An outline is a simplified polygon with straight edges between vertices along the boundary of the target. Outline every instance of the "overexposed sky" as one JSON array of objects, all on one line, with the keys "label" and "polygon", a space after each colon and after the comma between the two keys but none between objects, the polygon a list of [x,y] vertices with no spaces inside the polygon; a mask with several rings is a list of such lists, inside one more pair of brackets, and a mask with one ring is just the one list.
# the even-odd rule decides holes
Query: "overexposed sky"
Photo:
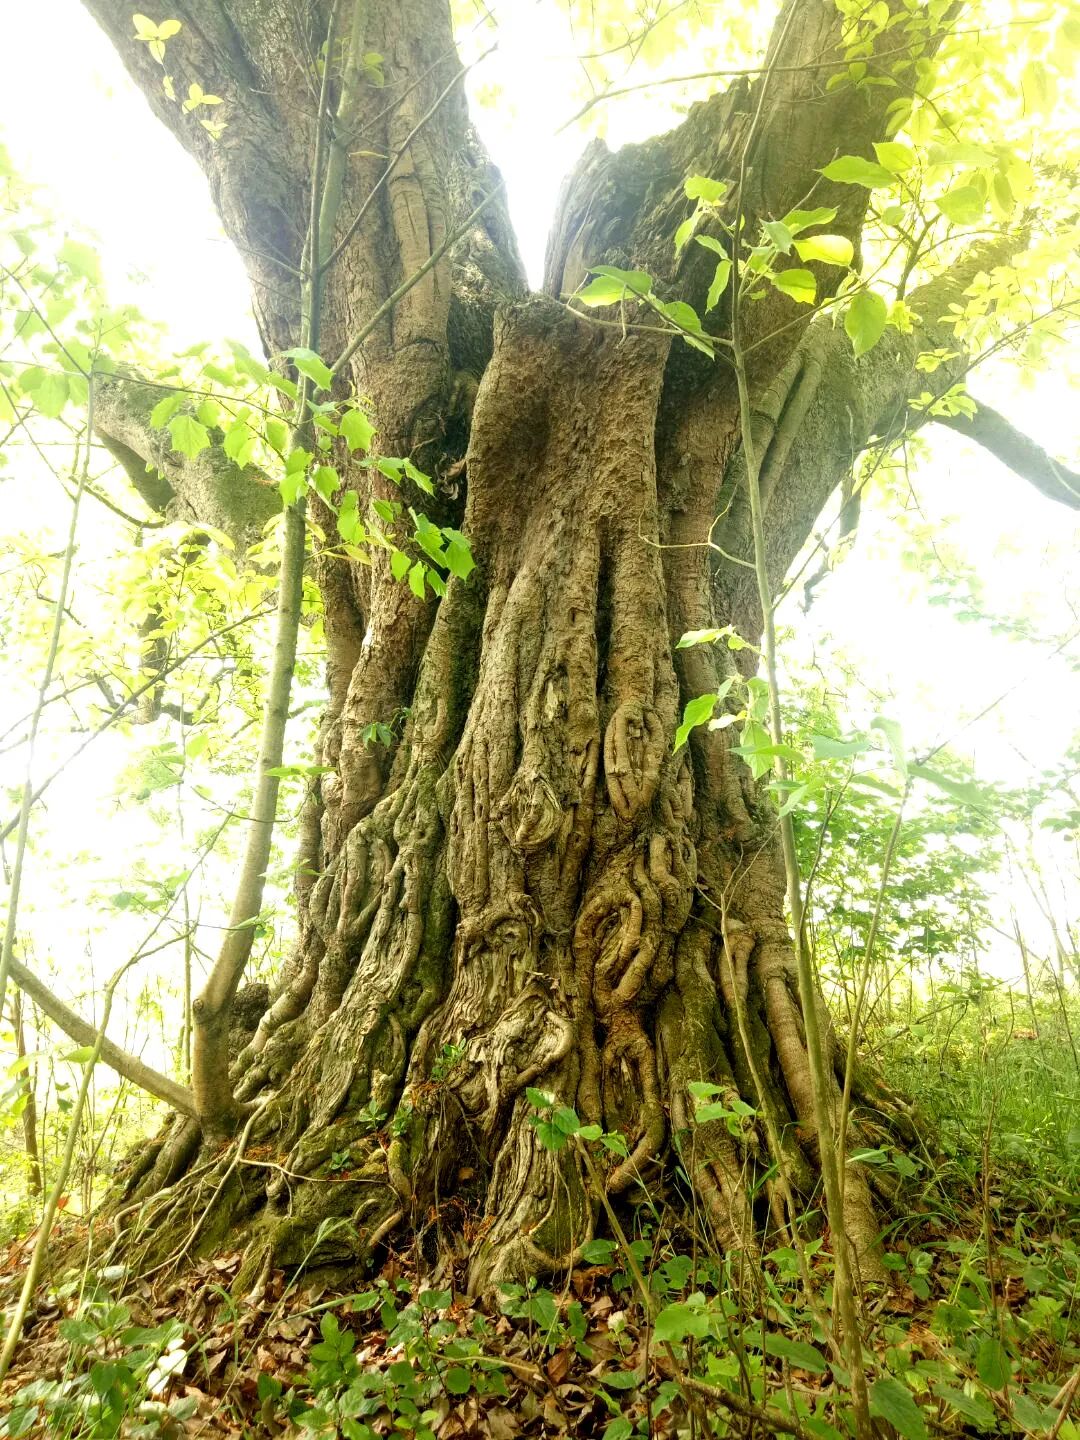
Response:
[{"label": "overexposed sky", "polygon": [[[0,20],[0,134],[25,177],[46,186],[53,211],[98,234],[111,300],[136,303],[148,317],[165,323],[178,350],[198,340],[234,336],[256,346],[242,264],[221,234],[200,171],[150,113],[113,51],[76,0],[9,1]],[[928,604],[925,578],[905,568],[896,531],[870,509],[853,553],[817,593],[809,622],[796,641],[803,659],[828,636],[859,664],[868,692],[849,696],[853,724],[865,724],[875,710],[870,691],[889,696],[881,708],[901,721],[913,750],[955,734],[984,779],[1022,783],[1030,771],[1025,755],[1044,765],[1060,754],[1075,732],[1080,711],[1080,679],[1064,658],[1051,661]],[[1077,515],[1044,499],[979,450],[931,426],[932,455],[915,473],[911,504],[947,552],[954,546],[980,574],[988,607],[1008,613],[1025,610],[1044,634],[1063,634],[1080,621]],[[580,129],[557,134],[558,126],[577,106],[567,30],[551,6],[542,2],[509,6],[498,53],[471,77],[475,89],[498,84],[513,99],[510,113],[478,109],[477,123],[508,180],[510,200],[531,276],[538,281],[547,226],[561,179],[586,139]],[[1021,393],[1006,368],[978,379],[972,388],[1021,423],[1068,463],[1077,464],[1076,355]],[[611,106],[604,119],[612,142],[638,137],[674,115],[671,91]],[[966,722],[1018,681],[1021,686],[988,717],[970,728]],[[794,600],[783,617],[791,625],[801,620]]]}]

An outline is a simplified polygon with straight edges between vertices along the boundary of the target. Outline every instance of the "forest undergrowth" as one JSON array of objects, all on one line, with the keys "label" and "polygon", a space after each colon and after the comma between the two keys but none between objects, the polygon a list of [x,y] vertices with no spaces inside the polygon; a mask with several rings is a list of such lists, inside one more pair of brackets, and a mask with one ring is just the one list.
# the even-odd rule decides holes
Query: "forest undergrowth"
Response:
[{"label": "forest undergrowth", "polygon": [[[407,1250],[389,1244],[367,1276],[314,1268],[266,1273],[248,1293],[237,1293],[238,1252],[138,1277],[89,1264],[58,1277],[41,1303],[5,1389],[0,1433],[10,1436],[337,1436],[494,1437],[574,1435],[608,1440],[745,1435],[845,1436],[851,1433],[850,1382],[834,1338],[831,1255],[818,1210],[806,1211],[793,1234],[774,1229],[761,1256],[718,1253],[703,1210],[686,1205],[686,1175],[677,1167],[609,1212],[576,1268],[475,1300],[463,1292],[467,1254],[453,1271],[431,1269],[442,1218],[434,1208]],[[889,1283],[863,1287],[860,1317],[872,1411],[881,1435],[1038,1435],[1070,1440],[1080,1434],[1077,1394],[1080,1368],[1080,1010],[1056,988],[1025,994],[969,969],[926,993],[895,991],[868,1026],[866,1055],[892,1089],[909,1101],[920,1143],[860,1152],[887,1200],[881,1246]],[[585,1174],[597,1174],[591,1153],[619,1144],[534,1093],[535,1122],[543,1144],[577,1147]],[[33,1233],[10,1240],[4,1264],[8,1286],[21,1270]],[[68,1241],[87,1231],[81,1216],[67,1211],[59,1221]],[[347,1179],[351,1155],[335,1155],[334,1170]]]}]

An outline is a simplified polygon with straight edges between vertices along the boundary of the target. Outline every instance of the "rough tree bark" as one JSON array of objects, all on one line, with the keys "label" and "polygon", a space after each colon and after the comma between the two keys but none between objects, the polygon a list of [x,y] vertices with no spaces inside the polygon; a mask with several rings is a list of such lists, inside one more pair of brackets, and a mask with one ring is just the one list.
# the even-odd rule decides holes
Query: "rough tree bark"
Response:
[{"label": "rough tree bark", "polygon": [[[306,808],[296,886],[301,941],[233,1070],[239,1100],[256,1103],[239,1142],[272,1165],[192,1164],[202,1144],[197,1120],[175,1118],[129,1181],[133,1253],[167,1253],[197,1215],[197,1246],[208,1249],[234,1233],[250,1242],[248,1274],[265,1264],[358,1263],[402,1223],[470,1253],[473,1286],[556,1265],[590,1237],[599,1206],[572,1161],[539,1145],[523,1091],[534,1084],[629,1139],[630,1155],[606,1174],[613,1196],[654,1179],[677,1151],[724,1246],[752,1250],[763,1215],[751,1195],[768,1162],[764,1129],[695,1123],[689,1083],[708,1079],[771,1115],[795,1187],[815,1190],[817,1139],[772,811],[731,749],[731,730],[699,730],[677,755],[671,740],[686,700],[717,687],[730,658],[707,647],[674,650],[682,632],[725,623],[756,640],[762,624],[752,573],[702,544],[722,512],[721,547],[737,560],[751,557],[735,384],[730,368],[658,333],[630,333],[572,314],[561,301],[598,262],[648,270],[661,294],[701,304],[715,259],[693,244],[674,262],[673,232],[689,211],[682,180],[693,172],[733,181],[746,154],[745,185],[728,196],[751,228],[805,201],[838,207],[832,228],[858,243],[867,193],[814,175],[839,151],[870,155],[896,88],[824,88],[836,66],[840,16],[821,0],[784,0],[768,54],[768,72],[697,105],[675,132],[614,154],[594,143],[565,186],[549,247],[545,294],[527,295],[511,231],[499,203],[391,312],[353,359],[351,381],[373,401],[383,453],[410,456],[439,482],[438,517],[467,531],[478,567],[438,605],[419,602],[384,569],[325,557],[314,562],[326,605],[328,702],[319,745],[326,774]],[[183,0],[167,10],[184,24],[167,52],[177,94],[192,81],[221,96],[227,128],[217,143],[162,92],[160,67],[133,35],[128,0],[86,0],[160,118],[204,166],[225,227],[245,260],[268,356],[296,344],[319,50],[332,7],[324,0]],[[386,85],[366,87],[354,136],[322,326],[331,359],[497,183],[466,116],[446,0],[367,0],[363,47],[382,56]],[[749,336],[772,579],[777,585],[862,448],[907,421],[907,399],[926,385],[912,363],[928,338],[893,335],[857,365],[836,333],[779,295],[753,308]],[[98,424],[133,474],[153,451],[153,438],[116,386]],[[864,1268],[872,1268],[876,1223],[866,1174],[848,1166],[847,1228]],[[964,275],[957,273],[910,300],[931,330]],[[407,713],[403,734],[387,749],[364,745],[364,727]],[[188,481],[160,452],[168,489],[148,502],[175,506]],[[382,479],[340,460],[363,507]],[[354,1168],[325,1185],[330,1157],[346,1150]],[[392,156],[400,156],[372,204],[364,204]],[[817,268],[820,295],[840,272]],[[207,463],[192,486],[220,480]]]}]

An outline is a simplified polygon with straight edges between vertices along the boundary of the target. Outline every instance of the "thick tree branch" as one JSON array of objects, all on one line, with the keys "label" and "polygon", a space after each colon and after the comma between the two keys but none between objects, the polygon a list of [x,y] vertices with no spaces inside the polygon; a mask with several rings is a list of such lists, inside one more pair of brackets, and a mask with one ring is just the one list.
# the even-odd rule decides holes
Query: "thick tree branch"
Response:
[{"label": "thick tree branch", "polygon": [[[697,172],[729,183],[721,218],[729,227],[741,218],[748,236],[756,238],[758,223],[803,204],[835,206],[837,214],[828,228],[858,245],[870,194],[864,187],[828,181],[817,172],[841,152],[873,158],[873,142],[887,136],[887,106],[910,90],[912,68],[892,74],[897,46],[916,45],[930,55],[943,35],[920,11],[879,37],[865,64],[889,85],[845,86],[826,91],[828,70],[843,54],[844,15],[836,7],[811,0],[785,0],[774,26],[764,69],[752,85],[743,77],[706,101],[693,106],[683,123],[668,133],[611,154],[601,140],[592,143],[565,184],[546,259],[545,289],[556,295],[573,292],[594,264],[607,263],[647,270],[664,292],[701,308],[715,270],[716,254],[691,243],[675,258],[674,231],[695,209],[682,188],[687,177]],[[755,304],[747,338],[751,379],[781,367],[805,329],[812,311],[775,292]],[[821,300],[833,292],[843,273],[836,267],[810,262]],[[712,330],[727,333],[727,299],[714,310]],[[730,244],[722,227],[708,221],[701,227],[717,240]],[[684,358],[676,346],[674,363]]]},{"label": "thick tree branch", "polygon": [[[966,378],[971,358],[956,351],[955,333],[942,322],[978,273],[1007,259],[1019,246],[1007,237],[974,248],[949,271],[914,291],[909,302],[922,321],[906,335],[890,328],[871,352],[857,360],[843,330],[824,316],[812,324],[787,366],[753,403],[755,440],[763,456],[763,496],[766,508],[768,576],[776,592],[830,497],[847,479],[860,454],[875,440],[890,440],[932,418],[910,406],[927,388],[927,376],[915,367],[919,353],[941,347],[954,353],[936,372],[938,394]],[[726,553],[743,559],[751,553],[752,536],[740,451],[730,461],[714,512],[724,517],[712,537]],[[721,564],[717,575],[727,603],[751,636],[759,632],[760,614],[753,580],[735,565]]]},{"label": "thick tree branch", "polygon": [[978,408],[974,416],[959,414],[949,416],[937,415],[931,417],[938,423],[976,442],[1016,474],[1030,483],[1044,496],[1075,509],[1080,509],[1080,474],[1056,461],[1039,445],[993,408],[977,402]]},{"label": "thick tree branch", "polygon": [[168,430],[152,428],[149,415],[164,394],[161,389],[132,378],[112,378],[100,381],[94,429],[98,438],[123,467],[132,484],[146,504],[169,519],[207,524],[226,533],[240,548],[253,542],[280,507],[276,487],[254,466],[238,467],[216,443],[191,460],[173,449]]},{"label": "thick tree branch", "polygon": [[[101,1058],[119,1075],[183,1113],[192,1117],[195,1113],[194,1099],[190,1091],[149,1066],[114,1043],[106,1039],[102,1045]],[[63,1032],[81,1045],[93,1045],[99,1033],[97,1027],[83,1019],[63,1001],[32,971],[13,957],[9,965],[11,978]]]},{"label": "thick tree branch", "polygon": [[[108,36],[154,112],[203,169],[227,233],[240,250],[255,288],[256,315],[271,352],[294,342],[299,320],[299,286],[289,278],[299,272],[304,229],[295,219],[303,213],[309,155],[302,120],[316,109],[316,34],[325,33],[325,0],[310,7],[313,15],[259,24],[255,14],[245,24],[218,0],[179,0],[168,7],[168,17],[181,21],[181,31],[168,42],[162,64],[137,37],[128,0],[85,0],[86,7]],[[183,103],[192,83],[223,101],[219,106],[186,109]],[[217,140],[205,128],[203,120],[226,126]],[[285,24],[292,31],[282,43],[281,28]],[[171,96],[164,86],[166,75],[171,82]]]}]

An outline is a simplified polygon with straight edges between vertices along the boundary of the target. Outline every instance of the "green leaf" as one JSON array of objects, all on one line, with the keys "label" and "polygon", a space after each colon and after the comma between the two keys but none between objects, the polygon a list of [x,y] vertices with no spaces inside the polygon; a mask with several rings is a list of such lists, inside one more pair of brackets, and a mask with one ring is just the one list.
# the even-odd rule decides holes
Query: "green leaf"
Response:
[{"label": "green leaf", "polygon": [[981,1342],[976,1353],[976,1371],[981,1381],[991,1390],[1003,1390],[1011,1378],[1011,1369],[1008,1356],[1001,1341],[995,1336],[987,1336]]},{"label": "green leaf", "polygon": [[239,467],[244,467],[251,461],[256,443],[256,436],[251,426],[244,420],[236,420],[226,431],[223,438],[222,447],[226,455]]},{"label": "green leaf", "polygon": [[816,298],[816,280],[812,273],[804,269],[795,268],[783,271],[771,277],[774,287],[797,302],[813,304]]},{"label": "green leaf", "polygon": [[884,716],[876,716],[871,723],[873,728],[880,731],[886,736],[897,772],[906,780],[908,776],[908,764],[901,726],[896,721]]},{"label": "green leaf", "polygon": [[555,1109],[552,1115],[552,1122],[563,1134],[570,1135],[577,1133],[580,1126],[580,1120],[575,1111],[570,1107],[562,1106]]},{"label": "green leaf", "polygon": [[928,1434],[924,1418],[910,1391],[903,1383],[892,1377],[881,1377],[873,1382],[870,1388],[870,1409],[872,1414],[885,1420],[895,1428],[903,1440],[927,1440]]},{"label": "green leaf", "polygon": [[425,568],[421,562],[415,562],[408,572],[408,581],[410,589],[416,597],[422,600],[425,594],[424,581]]},{"label": "green leaf", "polygon": [[462,580],[467,580],[475,566],[468,540],[460,532],[450,527],[444,527],[442,533],[446,542],[446,566],[453,575]]},{"label": "green leaf", "polygon": [[695,236],[696,243],[721,258],[727,258],[728,252],[723,243],[715,237],[707,234]]},{"label": "green leaf", "polygon": [[276,378],[264,363],[258,360],[242,345],[237,342],[230,342],[230,346],[236,367],[241,373],[260,384],[270,383]]},{"label": "green leaf", "polygon": [[597,1264],[605,1264],[611,1262],[618,1248],[616,1242],[608,1239],[595,1239],[588,1242],[581,1247],[580,1254],[581,1258],[588,1263]]},{"label": "green leaf", "polygon": [[101,284],[100,264],[96,252],[87,245],[69,238],[64,240],[57,253],[57,258],[75,274],[95,285]]},{"label": "green leaf", "polygon": [[169,422],[168,427],[173,450],[193,459],[203,450],[210,446],[210,437],[206,427],[192,415],[182,414],[176,416]]},{"label": "green leaf", "polygon": [[299,394],[297,383],[287,377],[268,371],[266,379],[269,384],[292,400],[296,400]]},{"label": "green leaf", "polygon": [[717,204],[724,196],[729,188],[725,182],[698,175],[693,175],[684,181],[684,191],[688,199],[702,202],[706,204]]},{"label": "green leaf", "polygon": [[891,172],[882,165],[857,156],[847,155],[840,157],[821,169],[820,173],[827,179],[839,183],[860,185],[868,189],[883,188],[893,184],[894,178]]},{"label": "green leaf", "polygon": [[328,502],[332,500],[340,484],[340,479],[335,468],[331,466],[321,465],[314,470],[312,477],[312,482],[317,493]]},{"label": "green leaf", "polygon": [[793,1340],[781,1335],[769,1334],[765,1338],[765,1348],[767,1353],[788,1361],[802,1369],[814,1373],[825,1373],[828,1367],[826,1362],[814,1346],[806,1342]]},{"label": "green leaf", "polygon": [[1057,81],[1045,62],[1033,58],[1024,68],[1021,79],[1025,108],[1028,112],[1047,113],[1053,109],[1057,94]]},{"label": "green leaf", "polygon": [[605,277],[597,277],[578,290],[573,298],[592,308],[619,303],[625,296],[625,287]]},{"label": "green leaf", "polygon": [[932,767],[921,764],[913,764],[909,767],[911,775],[924,780],[934,785],[962,803],[973,807],[984,808],[987,802],[987,797],[977,785],[972,782],[958,781]]},{"label": "green leaf", "polygon": [[561,1150],[567,1145],[569,1137],[549,1121],[534,1121],[534,1127],[538,1140],[545,1149],[554,1152]]},{"label": "green leaf", "polygon": [[673,323],[681,329],[696,333],[701,332],[702,327],[700,318],[694,308],[684,301],[671,301],[656,306],[658,312],[670,319]]},{"label": "green leaf", "polygon": [[797,209],[793,210],[783,217],[783,223],[793,236],[810,227],[822,224],[830,224],[836,217],[837,211],[836,207],[819,207],[811,210]]},{"label": "green leaf", "polygon": [[896,141],[875,142],[874,147],[879,163],[889,171],[895,174],[904,173],[916,164],[916,155],[910,146]]},{"label": "green leaf", "polygon": [[727,638],[734,633],[731,625],[720,628],[709,628],[685,632],[677,642],[676,648],[681,649],[689,648],[698,644],[713,643]]},{"label": "green leaf", "polygon": [[603,1433],[602,1440],[629,1440],[634,1432],[634,1426],[632,1422],[624,1417],[618,1417],[609,1421]]},{"label": "green leaf", "polygon": [[84,1064],[92,1059],[95,1051],[95,1047],[90,1045],[86,1045],[77,1048],[61,1055],[61,1059],[73,1063],[80,1064]]},{"label": "green leaf", "polygon": [[998,218],[1008,219],[1015,208],[1016,200],[1007,176],[997,172],[993,178],[991,186],[991,197],[993,209]]},{"label": "green leaf", "polygon": [[221,97],[204,92],[201,86],[196,82],[192,82],[189,86],[188,95],[182,106],[183,112],[188,113],[202,106],[215,106],[223,103]]},{"label": "green leaf", "polygon": [[307,489],[304,470],[287,471],[279,486],[279,490],[283,503],[287,507],[293,505],[305,494]]},{"label": "green leaf", "polygon": [[885,299],[872,290],[861,290],[852,299],[845,314],[844,328],[853,345],[854,353],[857,358],[871,350],[879,341],[884,331],[888,312]]},{"label": "green leaf", "polygon": [[870,741],[863,739],[843,740],[814,733],[810,736],[815,759],[844,759],[868,752],[871,748]]},{"label": "green leaf", "polygon": [[795,241],[795,248],[801,260],[814,261],[845,267],[850,266],[854,252],[852,242],[845,237],[832,234],[822,234]]},{"label": "green leaf", "polygon": [[674,238],[675,250],[676,257],[678,257],[693,233],[693,229],[696,222],[696,215],[691,215],[677,227]]},{"label": "green leaf", "polygon": [[347,491],[342,498],[337,517],[337,527],[339,535],[347,544],[358,544],[367,539],[367,533],[358,513],[358,498],[355,491]]},{"label": "green leaf", "polygon": [[706,310],[709,311],[715,307],[728,285],[733,266],[731,260],[725,256],[717,265],[707,296],[706,303]]},{"label": "green leaf", "polygon": [[224,386],[235,387],[238,383],[236,373],[224,367],[208,361],[203,367],[203,375],[210,381]]},{"label": "green leaf", "polygon": [[452,1366],[447,1369],[443,1378],[446,1389],[450,1395],[466,1395],[472,1386],[472,1378],[468,1370],[460,1366]]},{"label": "green leaf", "polygon": [[267,443],[280,455],[284,455],[289,442],[289,429],[283,421],[275,419],[267,419],[265,426],[265,432]]},{"label": "green leaf", "polygon": [[932,165],[967,166],[978,168],[992,166],[997,162],[993,152],[984,147],[969,142],[958,141],[945,144],[935,144],[931,146],[928,158]]},{"label": "green leaf", "polygon": [[756,724],[752,727],[748,726],[744,735],[749,734],[749,739],[738,745],[732,747],[732,751],[750,762],[757,760],[762,767],[754,772],[759,776],[768,768],[768,762],[779,757],[794,765],[801,764],[803,757],[800,751],[787,744],[773,744],[768,737],[768,732],[761,726]]},{"label": "green leaf", "polygon": [[711,339],[704,335],[700,318],[692,306],[682,301],[660,302],[654,299],[651,302],[656,312],[670,320],[680,331],[685,342],[713,358],[714,353]]},{"label": "green leaf", "polygon": [[986,193],[979,187],[968,183],[955,188],[935,199],[934,203],[938,209],[951,223],[959,225],[969,225],[977,223],[983,215],[986,201]]},{"label": "green leaf", "polygon": [[856,774],[850,777],[849,784],[853,787],[872,790],[876,793],[880,793],[892,798],[900,798],[901,792],[896,786],[872,776]]},{"label": "green leaf", "polygon": [[934,1396],[941,1399],[959,1414],[988,1430],[994,1430],[996,1422],[994,1409],[982,1395],[969,1395],[942,1382],[934,1381],[932,1383]]},{"label": "green leaf", "polygon": [[[37,1424],[40,1417],[38,1408],[36,1404],[25,1405],[19,1404],[13,1404],[7,1419],[7,1433],[12,1439],[30,1434]],[[626,1433],[632,1433],[632,1426]],[[628,1422],[611,1422],[615,1424]]]},{"label": "green leaf", "polygon": [[596,277],[575,294],[575,298],[591,307],[613,304],[621,301],[628,295],[643,297],[649,294],[652,288],[652,278],[644,272],[620,270],[614,267],[600,266],[593,269],[592,273]]},{"label": "green leaf", "polygon": [[425,493],[429,495],[434,495],[435,489],[430,477],[416,467],[411,460],[405,458],[402,463],[404,474],[410,479]]},{"label": "green leaf", "polygon": [[401,581],[409,570],[410,562],[408,555],[398,549],[394,549],[391,554],[390,561],[391,570],[393,577],[396,581]]},{"label": "green leaf", "polygon": [[331,370],[316,352],[306,347],[295,347],[285,352],[286,357],[290,359],[300,373],[306,376],[321,390],[329,390],[332,384],[333,374]]},{"label": "green leaf", "polygon": [[1059,1412],[1049,1406],[1041,1406],[1028,1396],[1019,1391],[1014,1391],[1011,1396],[1013,1416],[1025,1430],[1036,1434],[1051,1431]]},{"label": "green leaf", "polygon": [[350,450],[354,451],[358,450],[369,451],[375,432],[375,427],[364,412],[358,409],[347,409],[340,418],[340,431]]},{"label": "green leaf", "polygon": [[718,693],[709,693],[697,697],[687,702],[683,714],[683,719],[676,732],[673,749],[673,753],[677,753],[686,742],[691,731],[711,718],[719,697]]},{"label": "green leaf", "polygon": [[694,1305],[682,1301],[667,1306],[659,1312],[654,1323],[654,1337],[658,1343],[678,1343],[690,1337],[702,1338],[710,1332],[710,1317],[700,1304]]},{"label": "green leaf", "polygon": [[769,241],[778,252],[785,255],[791,252],[793,241],[793,235],[782,221],[766,221],[763,226],[763,230]]},{"label": "green leaf", "polygon": [[592,273],[612,280],[622,284],[634,293],[643,296],[649,294],[652,288],[652,277],[645,272],[635,271],[627,271],[614,267],[603,265],[591,267]]},{"label": "green leaf", "polygon": [[416,525],[414,539],[434,562],[442,567],[446,565],[446,557],[443,548],[443,538],[441,529],[430,521],[426,515],[421,514],[409,509]]},{"label": "green leaf", "polygon": [[623,1136],[617,1132],[608,1132],[601,1135],[600,1142],[609,1151],[623,1158],[629,1158],[629,1148]]},{"label": "green leaf", "polygon": [[49,372],[44,374],[40,381],[29,393],[36,409],[47,418],[59,418],[70,397],[70,386],[68,377],[62,374]]}]

